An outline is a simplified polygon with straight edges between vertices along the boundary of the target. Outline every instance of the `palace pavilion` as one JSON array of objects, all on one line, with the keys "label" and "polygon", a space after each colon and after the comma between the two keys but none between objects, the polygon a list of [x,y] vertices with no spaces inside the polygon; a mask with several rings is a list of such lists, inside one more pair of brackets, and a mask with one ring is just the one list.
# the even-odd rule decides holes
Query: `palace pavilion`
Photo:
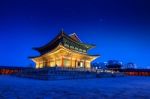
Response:
[{"label": "palace pavilion", "polygon": [[35,64],[36,64],[36,68],[53,67],[60,67],[77,68],[87,68],[87,69],[91,67],[91,62],[100,56],[98,55],[90,55],[87,53],[89,49],[96,47],[95,46],[95,45],[83,43],[76,34],[77,33],[74,33],[70,35],[68,35],[62,30],[54,39],[45,45],[41,47],[36,48],[32,48],[35,50],[39,52],[41,54],[38,56],[34,57],[30,57]]}]

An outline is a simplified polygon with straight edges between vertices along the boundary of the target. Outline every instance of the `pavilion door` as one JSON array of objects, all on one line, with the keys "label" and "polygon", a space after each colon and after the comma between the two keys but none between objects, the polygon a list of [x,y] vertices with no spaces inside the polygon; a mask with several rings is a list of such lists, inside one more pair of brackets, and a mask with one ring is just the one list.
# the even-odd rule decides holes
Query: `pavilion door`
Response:
[{"label": "pavilion door", "polygon": [[64,67],[70,67],[70,65],[71,61],[68,59],[64,59],[63,63]]},{"label": "pavilion door", "polygon": [[43,67],[47,67],[47,61],[44,61],[43,63]]},{"label": "pavilion door", "polygon": [[82,62],[80,62],[80,67],[84,67],[84,63]]},{"label": "pavilion door", "polygon": [[84,63],[82,61],[78,61],[77,66],[79,67],[77,68],[81,68],[84,67]]}]

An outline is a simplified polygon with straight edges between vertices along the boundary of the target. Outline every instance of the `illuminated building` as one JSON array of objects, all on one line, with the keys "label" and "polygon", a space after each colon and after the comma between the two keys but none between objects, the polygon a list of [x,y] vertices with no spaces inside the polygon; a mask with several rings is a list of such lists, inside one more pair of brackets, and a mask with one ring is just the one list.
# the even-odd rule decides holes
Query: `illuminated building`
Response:
[{"label": "illuminated building", "polygon": [[89,49],[94,48],[95,46],[95,45],[83,43],[78,37],[75,33],[68,35],[62,30],[54,39],[47,44],[41,47],[37,48],[32,48],[35,50],[39,52],[40,54],[40,56],[34,57],[30,57],[36,65],[36,68],[53,67],[58,66],[56,67],[61,67],[78,68],[90,68],[91,66],[91,62],[96,59],[100,55],[90,55],[87,53]]}]

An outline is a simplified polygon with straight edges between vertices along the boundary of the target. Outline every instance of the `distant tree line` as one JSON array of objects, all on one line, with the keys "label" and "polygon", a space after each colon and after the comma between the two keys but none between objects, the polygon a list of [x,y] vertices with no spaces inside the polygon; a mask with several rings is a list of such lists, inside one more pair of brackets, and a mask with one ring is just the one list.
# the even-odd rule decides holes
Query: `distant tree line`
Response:
[{"label": "distant tree line", "polygon": [[134,62],[129,62],[125,64],[124,64],[121,62],[117,60],[108,60],[107,62],[93,63],[92,62],[92,67],[98,69],[132,69],[136,68],[136,64],[132,63]]}]

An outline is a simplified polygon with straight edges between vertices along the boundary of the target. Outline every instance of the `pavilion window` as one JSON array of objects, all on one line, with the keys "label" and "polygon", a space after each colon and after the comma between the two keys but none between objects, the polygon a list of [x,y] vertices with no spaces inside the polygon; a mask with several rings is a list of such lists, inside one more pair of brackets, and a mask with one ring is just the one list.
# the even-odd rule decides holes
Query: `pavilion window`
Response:
[{"label": "pavilion window", "polygon": [[78,50],[77,46],[76,48],[75,46],[75,50]]},{"label": "pavilion window", "polygon": [[79,49],[80,52],[82,52],[82,49]]},{"label": "pavilion window", "polygon": [[65,42],[64,46],[68,47],[70,46],[66,43]]},{"label": "pavilion window", "polygon": [[70,46],[71,49],[74,49],[74,46]]},{"label": "pavilion window", "polygon": [[86,50],[83,50],[83,52],[86,52]]}]

